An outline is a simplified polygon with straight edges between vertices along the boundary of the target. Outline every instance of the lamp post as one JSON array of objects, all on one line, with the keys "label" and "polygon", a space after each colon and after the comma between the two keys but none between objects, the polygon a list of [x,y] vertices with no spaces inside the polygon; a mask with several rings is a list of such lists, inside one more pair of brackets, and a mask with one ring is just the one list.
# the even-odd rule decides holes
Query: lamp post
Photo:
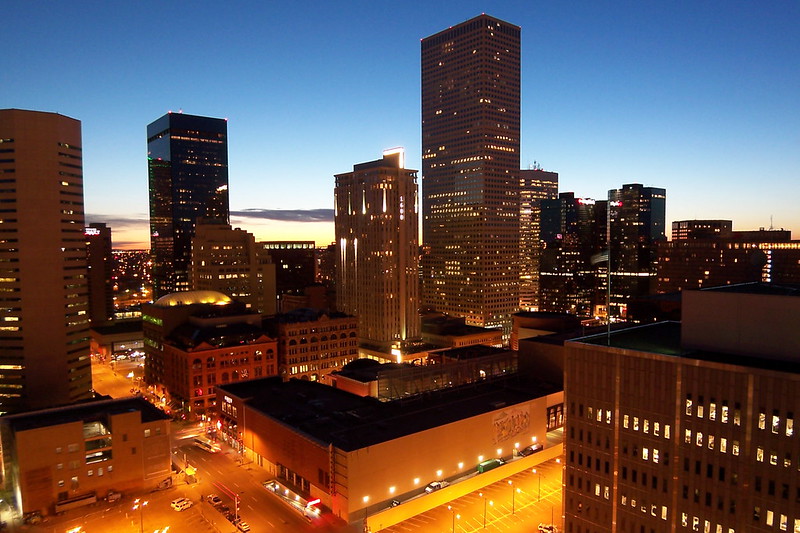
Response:
[{"label": "lamp post", "polygon": [[508,483],[512,490],[512,514],[515,514],[515,491],[513,485],[513,481],[508,479]]},{"label": "lamp post", "polygon": [[541,478],[542,474],[539,472],[534,468],[531,472],[538,475],[538,491],[537,502],[541,500]]},{"label": "lamp post", "polygon": [[478,495],[484,499],[483,523],[483,527],[485,530],[486,526],[486,521],[487,503],[487,499],[483,494],[481,491]]},{"label": "lamp post", "polygon": [[460,519],[460,514],[456,514],[454,509],[449,505],[447,507],[450,511],[452,515],[452,532],[455,533],[455,524],[456,518]]},{"label": "lamp post", "polygon": [[140,533],[143,533],[143,509],[148,503],[148,501],[142,501],[137,498],[134,502],[133,510],[140,510]]}]

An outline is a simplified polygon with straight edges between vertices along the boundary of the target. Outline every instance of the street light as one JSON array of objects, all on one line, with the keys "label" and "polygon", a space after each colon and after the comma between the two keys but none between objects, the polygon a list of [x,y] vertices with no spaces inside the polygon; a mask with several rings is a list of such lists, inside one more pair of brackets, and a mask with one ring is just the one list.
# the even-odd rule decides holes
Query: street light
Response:
[{"label": "street light", "polygon": [[[486,526],[487,504],[487,497],[482,494],[484,493],[480,492],[478,496],[483,497],[484,501],[483,523],[483,527],[485,530]],[[492,504],[494,503],[492,502],[488,502]]]},{"label": "street light", "polygon": [[140,533],[143,533],[143,509],[148,503],[148,501],[141,501],[139,498],[135,499],[133,509],[134,511],[138,509],[140,512]]},{"label": "street light", "polygon": [[531,472],[538,475],[538,492],[537,501],[540,501],[541,497],[541,478],[542,474],[539,472],[534,468]]},{"label": "street light", "polygon": [[512,480],[508,480],[508,483],[512,490],[512,514],[515,514],[515,493]]},{"label": "street light", "polygon": [[460,519],[460,514],[456,514],[454,509],[449,505],[446,507],[451,511],[452,517],[452,532],[455,533],[455,522],[456,518]]}]

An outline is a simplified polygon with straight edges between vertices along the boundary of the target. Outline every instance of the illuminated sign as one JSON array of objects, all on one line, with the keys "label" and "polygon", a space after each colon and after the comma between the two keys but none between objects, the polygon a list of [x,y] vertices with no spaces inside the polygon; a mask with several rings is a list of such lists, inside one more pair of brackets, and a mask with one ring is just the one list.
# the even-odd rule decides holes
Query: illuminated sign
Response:
[{"label": "illuminated sign", "polygon": [[223,398],[226,403],[231,404],[233,403],[232,399],[230,397],[226,396],[223,397]]},{"label": "illuminated sign", "polygon": [[85,235],[88,236],[98,235],[100,234],[100,230],[96,228],[90,227],[86,228],[85,229]]}]

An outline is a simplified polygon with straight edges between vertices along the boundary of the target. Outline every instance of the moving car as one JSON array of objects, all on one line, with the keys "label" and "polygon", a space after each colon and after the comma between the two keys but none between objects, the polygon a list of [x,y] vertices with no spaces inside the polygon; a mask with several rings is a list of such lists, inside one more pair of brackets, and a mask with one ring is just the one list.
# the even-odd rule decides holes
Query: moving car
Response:
[{"label": "moving car", "polygon": [[242,532],[246,533],[250,531],[250,527],[248,523],[241,520],[238,520],[234,522],[234,524],[238,530]]},{"label": "moving car", "polygon": [[171,507],[176,511],[184,511],[192,506],[192,501],[184,497],[176,499],[171,502]]},{"label": "moving car", "polygon": [[216,507],[222,504],[222,500],[218,495],[214,494],[211,494],[206,496],[206,501],[213,506]]},{"label": "moving car", "polygon": [[449,482],[445,481],[433,481],[427,485],[424,489],[426,493],[431,493],[435,491],[445,487],[449,485]]}]

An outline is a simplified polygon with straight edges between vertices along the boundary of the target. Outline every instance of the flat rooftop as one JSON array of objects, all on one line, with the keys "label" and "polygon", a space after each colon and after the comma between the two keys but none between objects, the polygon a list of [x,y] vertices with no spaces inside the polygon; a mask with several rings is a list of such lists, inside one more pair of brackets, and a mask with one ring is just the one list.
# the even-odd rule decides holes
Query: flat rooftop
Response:
[{"label": "flat rooftop", "polygon": [[219,386],[220,390],[243,399],[249,407],[302,433],[323,446],[331,444],[345,451],[351,451],[385,442],[558,392],[562,389],[556,385],[529,380],[515,373],[507,378],[443,389],[402,400],[383,402],[371,397],[361,397],[320,383],[293,379],[285,383],[279,378],[268,378]]},{"label": "flat rooftop", "polygon": [[4,416],[0,419],[0,423],[6,423],[15,431],[22,431],[71,423],[105,419],[113,415],[131,412],[140,412],[142,423],[171,419],[168,415],[141,397],[129,397],[129,398],[97,400],[78,404]]},{"label": "flat rooftop", "polygon": [[712,287],[694,290],[734,293],[782,296],[791,296],[800,297],[800,285],[765,283],[761,282],[745,283]]},{"label": "flat rooftop", "polygon": [[687,359],[693,359],[710,362],[735,365],[750,368],[756,368],[794,373],[800,373],[800,357],[793,361],[770,359],[756,355],[746,356],[727,353],[683,348],[681,344],[681,324],[677,322],[662,322],[653,324],[645,325],[614,331],[610,334],[604,333],[573,339],[574,342],[632,350]]}]

